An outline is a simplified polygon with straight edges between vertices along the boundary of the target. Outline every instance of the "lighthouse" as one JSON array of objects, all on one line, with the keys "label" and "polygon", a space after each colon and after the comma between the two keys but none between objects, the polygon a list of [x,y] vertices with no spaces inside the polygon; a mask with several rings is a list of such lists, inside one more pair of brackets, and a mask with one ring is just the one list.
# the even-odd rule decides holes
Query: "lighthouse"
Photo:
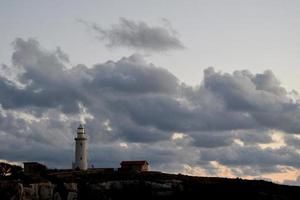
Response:
[{"label": "lighthouse", "polygon": [[73,164],[73,169],[87,170],[88,166],[87,161],[87,137],[84,128],[82,124],[81,123],[77,129],[77,136],[75,139],[75,161]]}]

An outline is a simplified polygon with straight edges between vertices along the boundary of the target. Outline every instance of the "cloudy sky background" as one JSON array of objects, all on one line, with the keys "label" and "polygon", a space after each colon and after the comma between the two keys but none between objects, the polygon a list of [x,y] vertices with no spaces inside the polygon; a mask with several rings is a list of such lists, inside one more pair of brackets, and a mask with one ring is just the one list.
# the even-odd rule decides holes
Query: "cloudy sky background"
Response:
[{"label": "cloudy sky background", "polygon": [[18,162],[27,160],[43,162],[51,167],[70,167],[74,154],[74,135],[79,122],[84,122],[89,138],[89,163],[97,167],[118,167],[120,160],[137,159],[148,159],[152,170],[197,175],[267,179],[292,184],[300,184],[299,172],[300,164],[300,112],[298,91],[300,91],[299,68],[300,41],[299,37],[300,4],[296,1],[239,1],[235,0],[217,1],[154,1],[91,1],[84,3],[77,1],[4,1],[0,3],[0,23],[1,27],[0,54],[0,159]]}]

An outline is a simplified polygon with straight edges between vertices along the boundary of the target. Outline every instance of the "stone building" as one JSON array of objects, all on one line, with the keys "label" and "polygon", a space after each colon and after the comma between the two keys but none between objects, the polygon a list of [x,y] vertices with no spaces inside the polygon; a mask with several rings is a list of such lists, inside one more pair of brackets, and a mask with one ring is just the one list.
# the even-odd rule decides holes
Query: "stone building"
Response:
[{"label": "stone building", "polygon": [[143,160],[139,161],[123,161],[120,163],[121,167],[120,170],[123,171],[148,171],[149,165],[149,164],[146,160]]},{"label": "stone building", "polygon": [[27,175],[40,175],[42,173],[46,172],[47,168],[46,166],[40,163],[36,162],[25,162],[23,163],[24,165],[24,173]]}]

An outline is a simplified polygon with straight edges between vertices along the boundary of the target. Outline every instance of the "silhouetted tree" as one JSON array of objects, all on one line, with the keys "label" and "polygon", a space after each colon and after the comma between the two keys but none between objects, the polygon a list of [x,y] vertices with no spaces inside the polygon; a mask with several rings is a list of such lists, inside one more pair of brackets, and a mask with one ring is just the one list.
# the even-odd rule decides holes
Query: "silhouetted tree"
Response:
[{"label": "silhouetted tree", "polygon": [[12,165],[4,162],[0,162],[0,176],[9,176],[18,174],[18,173],[22,172],[22,167],[16,165]]}]

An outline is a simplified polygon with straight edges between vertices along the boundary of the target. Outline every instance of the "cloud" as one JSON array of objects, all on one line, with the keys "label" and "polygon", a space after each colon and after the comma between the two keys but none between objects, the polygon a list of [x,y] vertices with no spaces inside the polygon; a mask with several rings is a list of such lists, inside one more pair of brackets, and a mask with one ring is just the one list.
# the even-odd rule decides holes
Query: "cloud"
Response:
[{"label": "cloud", "polygon": [[[203,84],[193,87],[180,82],[180,80],[167,70],[144,61],[143,57],[137,54],[114,61],[110,61],[88,66],[81,64],[68,68],[69,60],[67,54],[60,49],[48,50],[42,47],[37,40],[17,38],[14,43],[14,51],[12,55],[12,63],[3,65],[0,74],[0,158],[8,160],[33,160],[42,161],[53,167],[70,167],[72,159],[74,146],[73,141],[75,130],[80,120],[84,121],[89,138],[89,161],[96,166],[116,166],[123,159],[146,159],[150,161],[152,169],[173,172],[185,171],[186,166],[194,166],[210,174],[220,175],[213,162],[232,170],[232,174],[257,176],[264,173],[283,172],[290,167],[299,168],[298,142],[293,135],[299,133],[300,110],[298,103],[280,83],[271,71],[255,74],[245,70],[228,73],[217,72],[211,67],[204,71]],[[274,143],[271,133],[278,130],[289,135],[285,137],[285,145],[275,148],[263,148],[259,145]],[[175,133],[181,135],[176,140],[172,139]],[[127,144],[125,149],[120,144]]]},{"label": "cloud", "polygon": [[234,134],[226,131],[224,132],[207,132],[204,131],[200,132],[193,132],[188,134],[193,138],[193,140],[191,144],[196,146],[199,147],[212,148],[217,147],[228,146],[232,144],[234,139]]},{"label": "cloud", "polygon": [[182,43],[178,38],[175,32],[168,21],[168,26],[150,26],[145,22],[139,21],[135,21],[124,18],[120,18],[119,23],[113,25],[109,28],[104,28],[96,24],[90,24],[82,20],[78,20],[79,22],[84,24],[92,28],[97,34],[97,38],[101,41],[106,42],[106,46],[113,48],[120,47],[124,47],[138,50],[153,51],[167,51],[177,49],[183,49],[184,47]]},{"label": "cloud", "polygon": [[222,99],[227,109],[236,112],[241,112],[251,117],[256,123],[257,121],[256,127],[263,127],[276,129],[292,133],[300,133],[300,126],[298,122],[300,115],[299,103],[295,102],[289,97],[287,92],[279,83],[271,71],[267,71],[262,74],[252,74],[248,71],[235,71],[232,75],[215,72],[213,68],[209,68],[205,70],[204,83],[207,89]]},{"label": "cloud", "polygon": [[268,144],[274,142],[272,137],[272,133],[266,131],[260,130],[259,131],[255,130],[248,130],[244,131],[238,131],[236,134],[236,138],[240,140],[245,144],[247,145],[256,144]]},{"label": "cloud", "polygon": [[299,187],[300,183],[300,176],[299,176],[295,179],[297,180],[286,180],[282,183],[289,185],[298,185]]},{"label": "cloud", "polygon": [[294,147],[296,149],[300,149],[300,138],[292,135],[285,135],[284,139],[284,143],[285,142],[287,146]]},{"label": "cloud", "polygon": [[99,64],[94,66],[88,73],[92,76],[93,79],[90,84],[93,88],[100,86],[105,89],[109,90],[113,90],[126,93],[175,93],[177,89],[178,85],[178,80],[175,76],[165,69],[156,67],[145,63],[140,55],[135,54],[127,58],[123,58],[117,62],[108,62],[104,64]]},{"label": "cloud", "polygon": [[273,149],[269,148],[264,149],[256,145],[248,146],[243,146],[235,144],[235,145],[219,148],[212,151],[203,149],[201,152],[201,159],[206,160],[210,160],[214,159],[224,165],[235,166],[261,166],[259,167],[281,166],[285,165],[288,166],[298,168],[300,167],[300,163],[296,158],[299,157],[299,153],[292,148],[286,147],[282,147],[277,149]]}]

